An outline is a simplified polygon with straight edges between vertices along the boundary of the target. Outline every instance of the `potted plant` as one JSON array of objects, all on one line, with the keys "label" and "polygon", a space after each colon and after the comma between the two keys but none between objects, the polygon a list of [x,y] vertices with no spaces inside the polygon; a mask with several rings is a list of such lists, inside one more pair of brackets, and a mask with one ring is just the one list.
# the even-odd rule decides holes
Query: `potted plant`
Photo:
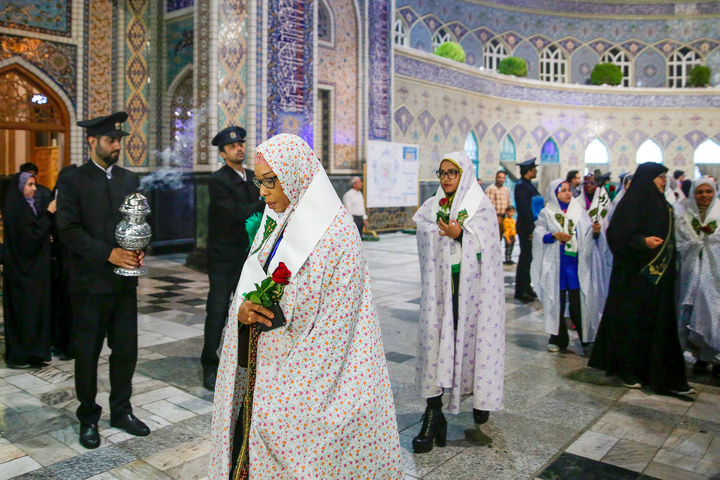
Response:
[{"label": "potted plant", "polygon": [[612,63],[602,63],[600,64],[596,64],[591,73],[590,79],[593,85],[601,85],[605,84],[614,86],[621,85],[623,78],[623,74],[620,67]]},{"label": "potted plant", "polygon": [[698,65],[691,70],[689,74],[689,82],[690,86],[695,87],[704,87],[708,86],[710,82],[711,72],[710,68],[708,66]]},{"label": "potted plant", "polygon": [[461,62],[465,63],[466,55],[462,46],[455,42],[450,41],[446,41],[437,47],[433,54],[446,58]]},{"label": "potted plant", "polygon": [[518,77],[523,77],[527,76],[527,63],[525,59],[518,57],[510,56],[503,59],[498,63],[497,68],[498,73],[508,75],[512,75]]}]

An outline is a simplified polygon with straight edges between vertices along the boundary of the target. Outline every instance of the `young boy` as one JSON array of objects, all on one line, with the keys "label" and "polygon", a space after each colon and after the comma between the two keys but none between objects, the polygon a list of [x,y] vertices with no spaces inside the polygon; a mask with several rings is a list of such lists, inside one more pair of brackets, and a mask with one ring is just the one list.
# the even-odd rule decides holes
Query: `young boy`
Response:
[{"label": "young boy", "polygon": [[516,263],[512,261],[512,252],[514,247],[516,235],[516,222],[514,218],[515,212],[515,208],[512,206],[508,206],[503,224],[505,245],[505,265],[512,265]]}]

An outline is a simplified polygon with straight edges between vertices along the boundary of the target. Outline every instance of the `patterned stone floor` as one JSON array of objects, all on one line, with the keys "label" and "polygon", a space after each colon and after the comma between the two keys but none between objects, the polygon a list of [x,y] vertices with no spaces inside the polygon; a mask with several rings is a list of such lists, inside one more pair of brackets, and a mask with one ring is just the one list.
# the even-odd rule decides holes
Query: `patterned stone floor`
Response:
[{"label": "patterned stone floor", "polygon": [[[417,433],[424,404],[414,393],[415,341],[420,290],[415,237],[396,233],[364,245],[370,266],[397,410],[406,479],[451,480],[477,479],[510,480],[535,478],[565,480],[618,479],[708,480],[720,478],[720,382],[690,375],[698,395],[685,398],[661,397],[644,390],[627,390],[619,383],[587,368],[576,337],[570,354],[546,353],[546,335],[542,332],[540,303],[525,305],[512,301],[513,267],[506,267],[507,310],[506,405],[504,411],[492,414],[488,423],[478,428],[472,422],[470,401],[464,402],[461,415],[449,415],[448,445],[424,455],[411,454],[411,438]],[[207,277],[183,266],[183,256],[149,258],[150,276],[142,279],[139,294],[140,352],[132,399],[136,415],[147,422],[153,431],[147,438],[134,438],[109,426],[106,409],[100,424],[102,445],[92,452],[78,445],[72,372],[74,363],[55,360],[47,368],[32,372],[6,369],[0,360],[0,478],[77,480],[176,479],[205,479],[213,395],[201,387],[200,353],[202,340]],[[107,357],[110,351],[102,351],[98,403],[108,407]]]}]

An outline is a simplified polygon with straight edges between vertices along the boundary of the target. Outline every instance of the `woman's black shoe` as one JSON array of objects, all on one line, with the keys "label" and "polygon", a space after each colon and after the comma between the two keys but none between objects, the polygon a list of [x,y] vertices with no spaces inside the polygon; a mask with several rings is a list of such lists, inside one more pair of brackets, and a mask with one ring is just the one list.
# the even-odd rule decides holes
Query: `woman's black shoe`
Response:
[{"label": "woman's black shoe", "polygon": [[473,415],[474,423],[480,425],[481,425],[487,422],[489,418],[489,411],[480,410],[476,409],[473,409]]},{"label": "woman's black shoe", "polygon": [[433,441],[440,447],[446,446],[447,422],[440,408],[433,408],[427,407],[423,417],[422,426],[419,434],[413,440],[413,449],[415,453],[425,453],[430,452],[433,448]]}]

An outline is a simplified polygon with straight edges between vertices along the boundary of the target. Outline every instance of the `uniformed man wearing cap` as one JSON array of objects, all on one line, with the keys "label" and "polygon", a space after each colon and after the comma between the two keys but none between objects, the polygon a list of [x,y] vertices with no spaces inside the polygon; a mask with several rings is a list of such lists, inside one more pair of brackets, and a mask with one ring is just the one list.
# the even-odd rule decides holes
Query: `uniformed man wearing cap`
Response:
[{"label": "uniformed man wearing cap", "polygon": [[137,436],[147,436],[150,428],[134,416],[130,402],[132,391],[132,381],[137,359],[137,278],[120,276],[113,273],[114,267],[132,268],[143,264],[144,252],[121,249],[117,244],[114,234],[116,226],[122,219],[119,209],[126,195],[133,193],[139,186],[138,178],[134,173],[115,165],[119,158],[122,137],[129,134],[122,130],[122,124],[127,118],[126,112],[116,112],[111,115],[78,122],[78,126],[85,128],[90,152],[90,160],[70,173],[58,179],[57,222],[61,241],[69,249],[70,279],[70,290],[75,328],[75,387],[79,404],[76,414],[81,424],[80,444],[92,450],[100,445],[98,426],[102,408],[96,403],[97,383],[97,363],[106,335],[108,345],[112,351],[109,359],[110,393],[110,425]]},{"label": "uniformed man wearing cap", "polygon": [[536,159],[532,158],[519,164],[520,168],[521,179],[516,183],[514,194],[517,211],[517,225],[516,229],[520,245],[520,253],[516,273],[515,298],[524,302],[532,302],[537,296],[531,286],[530,270],[532,261],[532,234],[535,226],[532,205],[532,198],[540,194],[531,182],[537,175]]},{"label": "uniformed man wearing cap", "polygon": [[204,344],[201,360],[203,371],[203,386],[209,390],[214,390],[219,358],[217,353],[230,304],[230,299],[235,289],[246,258],[251,241],[248,237],[245,227],[246,220],[255,213],[263,211],[264,203],[259,200],[259,189],[252,182],[254,175],[253,171],[243,167],[245,159],[245,142],[246,130],[237,126],[230,126],[221,131],[212,139],[212,145],[217,146],[225,165],[212,175],[209,182],[209,193],[210,199],[208,221],[209,230],[207,244],[209,280],[210,288],[207,299],[204,335]]}]

